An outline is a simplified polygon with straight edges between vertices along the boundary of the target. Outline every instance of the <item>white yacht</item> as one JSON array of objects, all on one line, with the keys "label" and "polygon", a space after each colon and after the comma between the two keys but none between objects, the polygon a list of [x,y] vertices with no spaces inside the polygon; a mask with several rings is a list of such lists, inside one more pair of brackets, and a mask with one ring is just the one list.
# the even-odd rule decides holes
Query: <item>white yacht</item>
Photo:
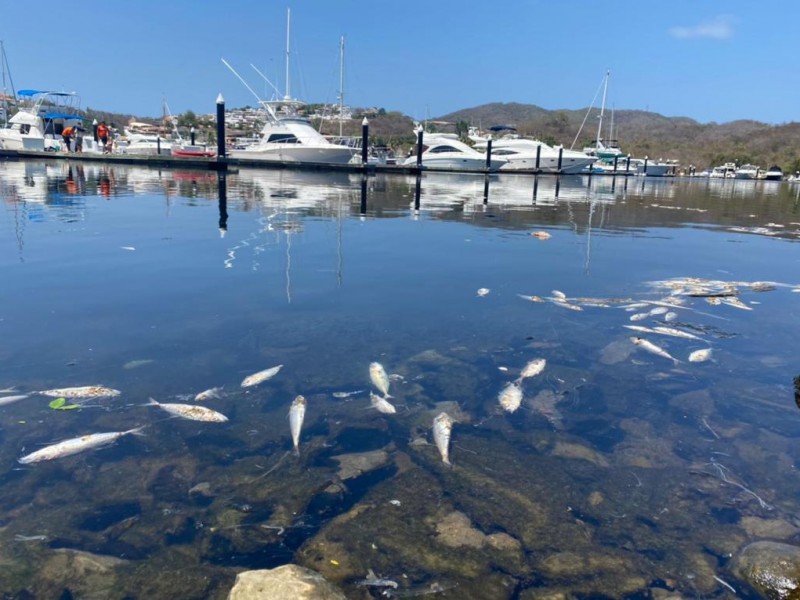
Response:
[{"label": "white yacht", "polygon": [[61,133],[68,126],[80,127],[82,119],[76,112],[79,108],[80,100],[76,93],[33,90],[18,90],[17,95],[20,99],[19,111],[9,119],[8,126],[0,130],[0,149],[13,150],[39,150],[56,151],[64,149]]},{"label": "white yacht", "polygon": [[[522,138],[513,138],[503,137],[492,141],[492,157],[498,157],[506,159],[507,163],[501,167],[501,171],[520,170],[533,170],[537,168],[537,153],[539,157],[538,166],[540,171],[548,173],[576,174],[594,163],[598,159],[582,152],[559,147],[553,147],[539,140]],[[488,140],[476,141],[475,149],[485,152],[488,145]],[[561,168],[559,172],[559,155]]]},{"label": "white yacht", "polygon": [[758,166],[755,166],[750,164],[746,164],[736,168],[734,174],[734,178],[739,179],[758,179],[760,170]]},{"label": "white yacht", "polygon": [[[421,155],[422,166],[427,169],[438,169],[464,171],[485,171],[487,167],[487,156],[457,139],[454,134],[426,133],[423,136],[423,151]],[[488,171],[498,171],[509,161],[503,157],[497,157],[493,151]],[[403,165],[412,166],[417,164],[417,156],[413,155],[405,159]]]},{"label": "white yacht", "polygon": [[125,140],[118,140],[115,151],[123,154],[144,155],[171,155],[172,143],[167,139],[157,134],[135,132],[125,129]]}]

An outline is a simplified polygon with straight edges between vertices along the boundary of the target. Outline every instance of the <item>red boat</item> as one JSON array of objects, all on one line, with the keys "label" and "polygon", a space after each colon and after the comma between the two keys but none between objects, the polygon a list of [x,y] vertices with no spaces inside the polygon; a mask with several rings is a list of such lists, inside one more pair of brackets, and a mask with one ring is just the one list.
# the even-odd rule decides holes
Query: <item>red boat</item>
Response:
[{"label": "red boat", "polygon": [[212,157],[216,156],[216,151],[209,149],[205,146],[197,145],[185,144],[183,145],[173,145],[171,151],[172,156],[179,157],[189,158],[208,157]]}]

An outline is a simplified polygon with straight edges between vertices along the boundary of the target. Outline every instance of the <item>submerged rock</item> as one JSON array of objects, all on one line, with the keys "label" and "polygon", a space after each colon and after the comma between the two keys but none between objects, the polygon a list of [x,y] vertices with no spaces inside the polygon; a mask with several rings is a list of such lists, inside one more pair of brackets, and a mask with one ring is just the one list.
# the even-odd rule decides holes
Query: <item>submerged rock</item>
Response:
[{"label": "submerged rock", "polygon": [[741,550],[734,562],[734,573],[757,591],[762,597],[772,600],[795,600],[800,599],[800,547],[774,542],[763,541],[750,544]]},{"label": "submerged rock", "polygon": [[288,564],[273,569],[246,571],[238,574],[235,583],[228,596],[228,600],[346,600],[344,594],[326,580],[318,573],[312,570],[292,564]]},{"label": "submerged rock", "polygon": [[340,466],[337,475],[341,480],[346,480],[354,478],[385,465],[389,459],[388,453],[382,449],[364,452],[344,454],[331,457],[334,460],[338,462]]}]

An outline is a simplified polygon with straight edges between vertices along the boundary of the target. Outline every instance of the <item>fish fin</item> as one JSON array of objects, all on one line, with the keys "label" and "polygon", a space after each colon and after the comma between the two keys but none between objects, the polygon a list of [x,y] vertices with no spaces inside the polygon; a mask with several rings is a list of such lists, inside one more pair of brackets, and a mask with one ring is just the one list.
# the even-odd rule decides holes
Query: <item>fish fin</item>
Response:
[{"label": "fish fin", "polygon": [[147,434],[141,432],[148,426],[146,425],[142,426],[128,430],[124,432],[126,434],[130,434],[140,436],[146,436]]},{"label": "fish fin", "polygon": [[160,403],[151,397],[150,396],[147,403],[146,403],[141,406],[160,406]]}]

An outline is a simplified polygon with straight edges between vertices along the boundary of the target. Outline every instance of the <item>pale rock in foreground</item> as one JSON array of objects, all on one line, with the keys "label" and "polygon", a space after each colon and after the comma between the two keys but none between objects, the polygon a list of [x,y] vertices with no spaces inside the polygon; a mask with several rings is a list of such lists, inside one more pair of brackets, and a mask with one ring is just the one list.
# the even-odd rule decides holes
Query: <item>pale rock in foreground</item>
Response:
[{"label": "pale rock in foreground", "polygon": [[228,600],[347,600],[345,595],[337,588],[327,581],[318,572],[296,565],[290,564],[271,569],[247,571],[238,574],[235,583],[228,596]]}]

